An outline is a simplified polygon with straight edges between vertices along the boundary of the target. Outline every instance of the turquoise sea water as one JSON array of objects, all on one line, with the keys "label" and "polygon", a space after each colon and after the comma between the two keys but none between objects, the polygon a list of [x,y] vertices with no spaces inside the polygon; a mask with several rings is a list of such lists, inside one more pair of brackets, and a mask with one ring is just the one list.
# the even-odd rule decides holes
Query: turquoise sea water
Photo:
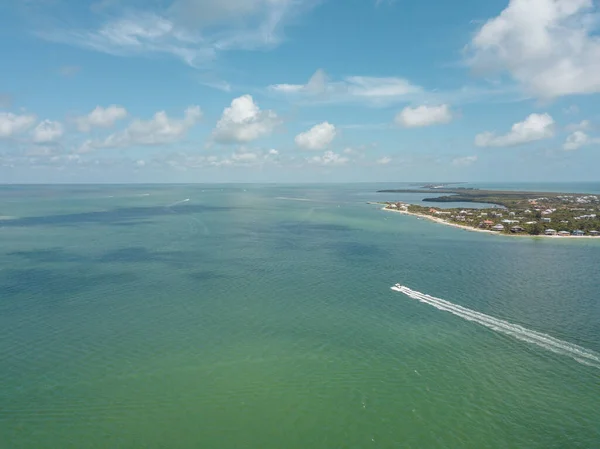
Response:
[{"label": "turquoise sea water", "polygon": [[[0,187],[0,216],[13,218],[0,221],[0,448],[258,448],[262,449],[401,448],[600,448],[600,368],[592,360],[600,351],[600,241],[509,238],[468,232],[381,210],[367,201],[387,199],[373,192],[388,185],[282,186],[9,186]],[[523,328],[522,339],[490,327],[487,320],[457,316],[389,289],[395,282]],[[550,352],[542,340],[522,341],[533,330],[565,343],[563,353]],[[597,192],[598,186],[580,185],[569,190]],[[571,344],[585,349],[590,357],[579,357]]]}]

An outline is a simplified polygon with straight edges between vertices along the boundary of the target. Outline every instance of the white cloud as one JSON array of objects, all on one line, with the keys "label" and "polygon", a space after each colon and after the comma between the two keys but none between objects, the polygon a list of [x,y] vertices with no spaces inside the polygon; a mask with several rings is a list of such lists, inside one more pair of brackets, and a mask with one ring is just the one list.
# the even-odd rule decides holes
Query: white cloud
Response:
[{"label": "white cloud", "polygon": [[386,156],[376,160],[376,163],[380,165],[386,165],[392,162],[392,160],[391,158]]},{"label": "white cloud", "polygon": [[60,67],[59,72],[62,76],[67,77],[72,77],[79,73],[81,71],[81,67],[79,66],[67,66],[69,65]]},{"label": "white cloud", "polygon": [[550,98],[573,94],[580,94],[600,92],[600,38],[596,33],[599,22],[595,13],[593,0],[510,0],[509,5],[498,16],[487,21],[477,33],[467,48],[470,54],[470,63],[475,69],[507,72],[530,93],[543,98]]},{"label": "white cloud", "polygon": [[271,149],[268,151],[268,155],[273,156],[277,156],[279,155],[279,151],[275,149]]},{"label": "white cloud", "polygon": [[85,116],[76,118],[76,123],[80,131],[85,132],[89,132],[93,127],[104,128],[110,128],[119,120],[121,120],[127,117],[128,113],[124,107],[116,105],[111,105],[107,107],[98,106],[87,115]]},{"label": "white cloud", "polygon": [[451,161],[452,165],[456,167],[465,167],[469,166],[473,164],[478,161],[478,156],[474,155],[475,156],[468,156],[464,157],[456,158]]},{"label": "white cloud", "polygon": [[283,29],[290,19],[295,19],[319,2],[315,0],[174,0],[169,7],[150,10],[147,2],[146,9],[136,9],[121,7],[115,3],[114,8],[101,8],[106,21],[95,29],[39,29],[36,34],[45,39],[82,47],[118,56],[162,54],[173,56],[192,66],[198,66],[214,58],[218,52],[235,49],[251,50],[276,46],[282,41]]},{"label": "white cloud", "polygon": [[240,153],[234,153],[231,158],[234,161],[246,163],[251,163],[257,161],[258,157],[260,156],[256,153],[250,152],[244,152]]},{"label": "white cloud", "polygon": [[554,131],[555,123],[550,114],[531,114],[522,122],[515,123],[512,127],[510,132],[504,135],[499,136],[492,132],[485,132],[477,135],[475,139],[475,145],[482,147],[503,147],[520,145],[526,143],[554,137]]},{"label": "white cloud", "polygon": [[36,120],[36,116],[27,114],[21,115],[17,115],[13,113],[5,112],[0,112],[0,138],[7,138],[25,132],[33,126]]},{"label": "white cloud", "polygon": [[345,77],[340,80],[331,80],[323,70],[319,68],[306,84],[275,84],[268,86],[267,90],[273,94],[282,96],[291,101],[307,104],[323,104],[356,103],[365,104],[372,107],[384,107],[395,104],[407,103],[420,104],[452,104],[473,103],[501,99],[501,101],[521,101],[524,97],[523,92],[514,86],[498,86],[490,87],[488,83],[483,86],[464,86],[457,89],[445,91],[427,91],[422,87],[414,84],[405,78],[395,77],[349,76]]},{"label": "white cloud", "polygon": [[314,126],[308,131],[298,134],[295,139],[295,143],[301,148],[307,150],[322,150],[329,146],[335,138],[337,133],[335,126],[327,122],[322,123]]},{"label": "white cloud", "polygon": [[0,92],[0,108],[9,108],[12,106],[13,100],[12,95],[2,92]]},{"label": "white cloud", "polygon": [[276,157],[278,153],[276,150],[263,151],[257,150],[251,150],[245,147],[241,146],[233,153],[229,155],[212,155],[208,156],[181,152],[168,155],[155,160],[161,165],[165,165],[169,167],[183,170],[213,167],[258,167],[267,164],[278,164],[278,160]]},{"label": "white cloud", "polygon": [[453,116],[449,106],[445,104],[444,105],[430,106],[423,105],[416,107],[406,107],[399,113],[397,115],[395,119],[396,124],[407,128],[431,126],[437,124],[446,124],[452,122]]},{"label": "white cloud", "polygon": [[232,87],[227,81],[216,79],[209,80],[211,79],[207,80],[200,80],[199,83],[207,87],[208,87],[225,92],[230,92],[232,91]]},{"label": "white cloud", "polygon": [[566,127],[567,130],[571,132],[588,130],[589,129],[591,124],[589,120],[584,120],[579,123],[571,124]]},{"label": "white cloud", "polygon": [[314,164],[326,166],[337,166],[346,164],[349,160],[348,158],[340,155],[331,151],[327,151],[321,156],[315,156],[309,159],[308,158],[309,163]]},{"label": "white cloud", "polygon": [[600,144],[600,138],[592,138],[581,130],[575,131],[567,137],[565,142],[563,145],[563,149],[567,151],[573,151],[577,150],[582,147],[594,144]]},{"label": "white cloud", "polygon": [[117,148],[135,146],[152,146],[173,143],[183,138],[191,127],[192,127],[199,121],[202,116],[202,112],[199,106],[190,106],[185,111],[184,118],[180,119],[169,118],[165,111],[158,112],[149,120],[143,120],[137,119],[131,122],[129,126],[124,130],[110,135],[103,141],[95,141],[87,140],[79,149],[79,153],[85,153],[98,148]]},{"label": "white cloud", "polygon": [[580,111],[579,107],[576,105],[572,105],[564,109],[564,113],[570,115],[574,115],[579,113]]},{"label": "white cloud", "polygon": [[63,135],[64,131],[63,125],[59,122],[47,120],[44,120],[37,125],[34,129],[32,133],[32,138],[35,143],[48,143],[53,142],[59,139]]},{"label": "white cloud", "polygon": [[568,151],[572,151],[576,150],[585,145],[589,144],[590,140],[589,136],[585,133],[581,131],[576,131],[568,136],[563,146],[564,149]]},{"label": "white cloud", "polygon": [[340,81],[331,81],[323,70],[319,69],[306,84],[277,84],[269,86],[269,90],[280,94],[298,96],[322,102],[343,102],[356,101],[379,105],[401,100],[405,100],[411,96],[423,92],[421,87],[413,85],[407,80],[402,78],[388,77],[349,76]]},{"label": "white cloud", "polygon": [[226,107],[213,132],[212,138],[216,141],[222,143],[246,143],[271,134],[276,127],[281,123],[275,112],[270,110],[262,111],[250,95],[244,95],[233,100],[230,107]]}]

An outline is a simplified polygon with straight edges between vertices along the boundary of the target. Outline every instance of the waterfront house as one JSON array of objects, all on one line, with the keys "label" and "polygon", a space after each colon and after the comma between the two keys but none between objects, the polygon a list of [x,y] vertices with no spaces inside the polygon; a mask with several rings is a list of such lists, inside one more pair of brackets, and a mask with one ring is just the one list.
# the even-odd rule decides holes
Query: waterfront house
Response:
[{"label": "waterfront house", "polygon": [[547,235],[552,236],[557,235],[557,231],[553,229],[548,229],[545,231],[545,235]]},{"label": "waterfront house", "polygon": [[560,231],[559,230],[558,235],[564,237],[572,235],[567,231]]},{"label": "waterfront house", "polygon": [[581,230],[577,230],[573,231],[572,235],[575,236],[584,236],[585,234],[585,232]]},{"label": "waterfront house", "polygon": [[540,220],[545,223],[549,223],[551,222],[551,218],[550,218],[545,217]]},{"label": "waterfront house", "polygon": [[595,230],[591,230],[593,231],[589,231],[589,235],[592,236],[599,236],[600,234],[600,232]]},{"label": "waterfront house", "polygon": [[520,233],[524,231],[524,230],[525,229],[520,226],[514,226],[511,228],[511,232],[514,233]]},{"label": "waterfront house", "polygon": [[488,228],[495,224],[494,223],[494,222],[490,220],[485,220],[480,223],[480,228]]},{"label": "waterfront house", "polygon": [[499,224],[494,226],[491,228],[493,231],[503,231],[505,229],[503,225]]}]

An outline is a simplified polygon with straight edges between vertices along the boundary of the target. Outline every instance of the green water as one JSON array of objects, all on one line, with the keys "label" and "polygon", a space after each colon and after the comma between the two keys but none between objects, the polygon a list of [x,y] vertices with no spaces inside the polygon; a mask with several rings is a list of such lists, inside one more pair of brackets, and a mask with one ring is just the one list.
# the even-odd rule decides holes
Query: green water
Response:
[{"label": "green water", "polygon": [[554,241],[481,235],[383,211],[365,202],[382,198],[373,193],[379,186],[200,186],[0,187],[0,215],[14,218],[0,222],[0,448],[255,448],[259,449],[408,448],[600,448],[600,369],[421,303],[389,289],[395,282],[600,353],[600,240]]}]

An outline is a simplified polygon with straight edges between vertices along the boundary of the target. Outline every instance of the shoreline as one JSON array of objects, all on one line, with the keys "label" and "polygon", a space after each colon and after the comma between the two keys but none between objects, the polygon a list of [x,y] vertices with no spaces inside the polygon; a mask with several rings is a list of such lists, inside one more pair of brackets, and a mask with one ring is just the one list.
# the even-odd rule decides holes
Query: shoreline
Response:
[{"label": "shoreline", "polygon": [[489,234],[508,237],[535,238],[541,238],[565,240],[566,239],[595,239],[600,241],[600,237],[592,236],[575,236],[571,235],[567,236],[549,235],[539,234],[541,235],[517,234],[508,234],[501,232],[483,229],[474,228],[469,226],[449,222],[441,218],[435,217],[429,215],[412,212],[405,210],[395,210],[384,207],[380,209],[389,212],[393,212],[417,217],[429,220],[436,223],[468,231]]}]

